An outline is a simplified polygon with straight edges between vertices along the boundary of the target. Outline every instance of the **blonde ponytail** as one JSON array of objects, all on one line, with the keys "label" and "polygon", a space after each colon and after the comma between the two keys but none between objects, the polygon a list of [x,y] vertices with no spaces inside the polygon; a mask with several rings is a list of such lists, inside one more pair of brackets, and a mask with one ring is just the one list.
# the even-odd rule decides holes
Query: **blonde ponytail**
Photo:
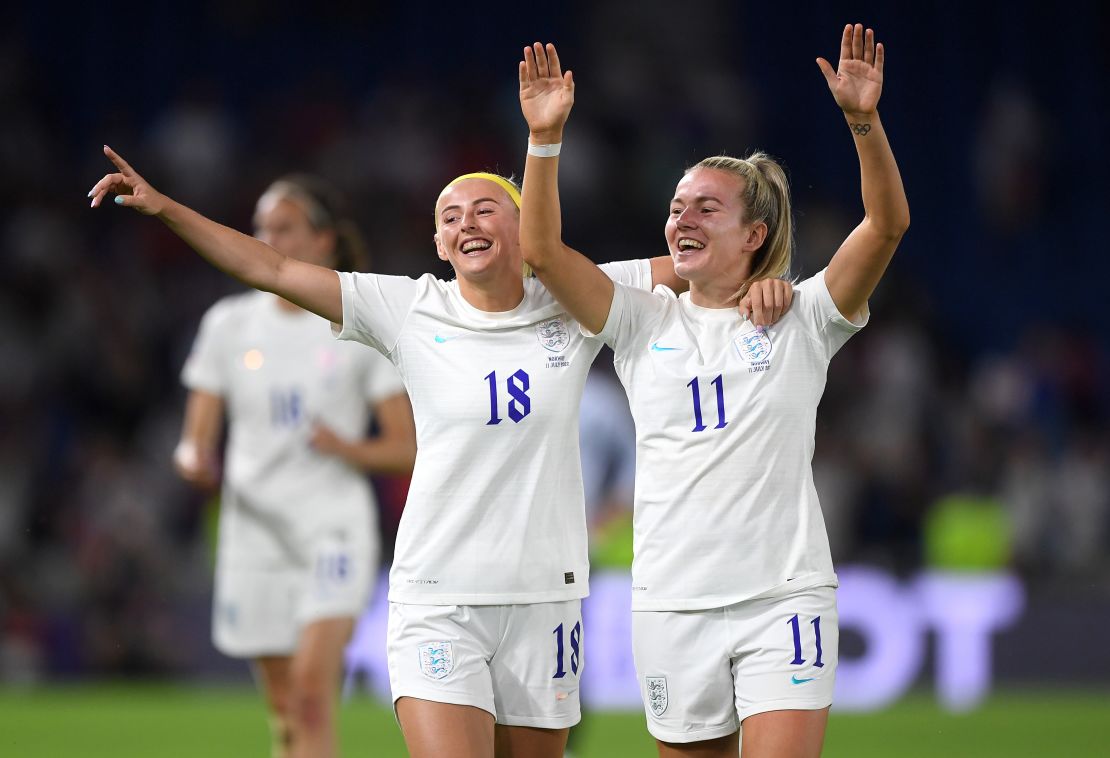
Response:
[{"label": "blonde ponytail", "polygon": [[738,300],[745,295],[754,281],[766,278],[786,278],[789,274],[794,248],[794,235],[789,183],[783,168],[770,156],[762,152],[754,152],[744,159],[722,155],[706,158],[687,171],[704,168],[726,171],[744,180],[741,195],[745,223],[766,223],[767,234],[762,245],[755,251],[749,276],[734,296]]}]

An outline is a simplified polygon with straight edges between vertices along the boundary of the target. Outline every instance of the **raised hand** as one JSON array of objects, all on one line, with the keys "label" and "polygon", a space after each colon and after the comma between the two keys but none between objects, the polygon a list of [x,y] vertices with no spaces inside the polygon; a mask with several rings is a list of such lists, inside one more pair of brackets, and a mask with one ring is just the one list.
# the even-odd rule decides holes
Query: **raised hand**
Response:
[{"label": "raised hand", "polygon": [[120,205],[133,208],[146,215],[154,215],[160,213],[166,205],[166,198],[158,192],[131,168],[129,164],[105,144],[103,152],[119,171],[105,175],[88,193],[88,197],[92,198],[90,207],[98,207],[109,192],[116,195],[115,202]]},{"label": "raised hand", "polygon": [[826,80],[836,102],[846,114],[870,114],[876,111],[883,84],[884,49],[882,44],[875,44],[873,29],[865,29],[861,24],[845,26],[842,36],[839,65],[835,71],[827,60],[817,57],[817,63]]},{"label": "raised hand", "polygon": [[538,42],[524,49],[524,60],[519,63],[519,94],[522,111],[532,134],[547,140],[558,141],[574,102],[574,85],[572,71],[563,72],[555,46],[549,43],[545,46]]}]

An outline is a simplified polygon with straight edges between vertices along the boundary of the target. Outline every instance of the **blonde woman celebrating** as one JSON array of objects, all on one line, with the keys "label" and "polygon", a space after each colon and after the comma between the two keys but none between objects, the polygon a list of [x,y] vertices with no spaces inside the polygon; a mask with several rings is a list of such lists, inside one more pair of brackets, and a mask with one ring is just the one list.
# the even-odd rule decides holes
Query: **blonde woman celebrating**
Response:
[{"label": "blonde woman celebrating", "polygon": [[590,261],[562,244],[557,174],[563,127],[573,104],[573,75],[563,71],[553,45],[526,47],[520,67],[520,100],[530,133],[521,218],[523,256],[549,290],[583,326],[613,346],[617,371],[626,389],[637,428],[637,466],[633,582],[633,646],[649,726],[662,756],[736,756],[741,723],[745,758],[820,755],[837,661],[836,579],[811,472],[816,412],[831,357],[868,319],[867,304],[910,221],[900,175],[876,109],[882,88],[884,51],[870,29],[849,25],[843,30],[838,70],[821,58],[817,62],[843,115],[860,160],[864,218],[835,253],[826,269],[796,285],[793,307],[774,328],[763,330],[737,316],[735,305],[757,278],[788,275],[793,244],[789,186],[781,167],[766,155],[708,157],[682,175],[672,199],[664,232],[677,275],[689,283],[689,293],[634,291],[601,275]]},{"label": "blonde woman celebrating", "polygon": [[[452,264],[455,280],[344,273],[283,254],[266,243],[209,220],[158,192],[108,147],[104,151],[118,170],[102,178],[89,193],[95,208],[111,192],[117,204],[157,217],[213,265],[248,285],[275,294],[334,323],[340,336],[372,347],[394,363],[409,393],[416,425],[417,456],[390,574],[388,660],[393,701],[411,756],[520,756],[552,758],[563,755],[568,729],[580,719],[578,684],[584,659],[580,601],[588,592],[587,546],[577,428],[578,407],[587,370],[603,343],[585,334],[535,278],[525,276],[519,241],[519,191],[507,178],[486,173],[464,175],[448,183],[435,202],[435,248],[439,258]],[[661,282],[679,286],[668,258],[606,264],[604,275],[642,292]],[[782,282],[767,281],[754,289],[765,303],[789,303]]]}]

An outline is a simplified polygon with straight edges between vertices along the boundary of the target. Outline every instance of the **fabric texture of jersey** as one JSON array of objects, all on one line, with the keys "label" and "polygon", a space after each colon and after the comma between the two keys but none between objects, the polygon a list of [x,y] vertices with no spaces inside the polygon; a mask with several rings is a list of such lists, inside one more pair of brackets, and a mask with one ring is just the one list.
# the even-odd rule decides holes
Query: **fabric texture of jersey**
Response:
[{"label": "fabric texture of jersey", "polygon": [[826,286],[823,272],[797,285],[792,308],[778,323],[763,331],[741,318],[735,309],[704,309],[660,286],[651,294],[618,285],[602,336],[614,349],[614,364],[628,394],[637,432],[633,584],[633,610],[690,610],[720,607],[758,596],[781,596],[807,587],[837,584],[811,469],[816,410],[824,388],[829,360],[866,319],[855,325],[839,313]]},{"label": "fabric texture of jersey", "polygon": [[[588,594],[588,563],[577,421],[583,382],[602,341],[584,335],[537,279],[524,279],[524,300],[512,311],[492,313],[473,308],[460,294],[457,281],[342,273],[343,325],[337,336],[371,345],[393,361],[404,381],[414,409],[418,452],[390,575],[390,601],[404,603],[477,605],[549,602],[580,598]],[[608,264],[603,267],[614,280],[645,290],[650,288],[650,266],[646,260]]]},{"label": "fabric texture of jersey", "polygon": [[185,386],[224,398],[229,428],[224,467],[218,562],[219,569],[312,567],[314,546],[326,532],[344,533],[357,526],[376,538],[377,510],[367,476],[340,459],[314,450],[309,443],[313,421],[324,423],[342,437],[354,440],[366,434],[370,417],[370,405],[404,390],[396,371],[382,357],[353,345],[336,344],[327,321],[307,312],[283,310],[272,293],[253,292],[222,299],[206,313],[182,375]]}]

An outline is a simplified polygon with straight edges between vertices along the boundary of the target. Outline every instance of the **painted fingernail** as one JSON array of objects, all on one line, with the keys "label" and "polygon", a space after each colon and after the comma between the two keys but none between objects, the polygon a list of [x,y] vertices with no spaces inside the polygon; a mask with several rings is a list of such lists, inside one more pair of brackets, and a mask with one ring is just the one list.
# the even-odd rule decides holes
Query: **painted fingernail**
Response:
[{"label": "painted fingernail", "polygon": [[92,190],[90,190],[87,195],[88,198],[92,198],[94,195],[94,191]]},{"label": "painted fingernail", "polygon": [[123,205],[124,200],[122,196],[117,196],[114,198],[114,202],[119,205]]}]

